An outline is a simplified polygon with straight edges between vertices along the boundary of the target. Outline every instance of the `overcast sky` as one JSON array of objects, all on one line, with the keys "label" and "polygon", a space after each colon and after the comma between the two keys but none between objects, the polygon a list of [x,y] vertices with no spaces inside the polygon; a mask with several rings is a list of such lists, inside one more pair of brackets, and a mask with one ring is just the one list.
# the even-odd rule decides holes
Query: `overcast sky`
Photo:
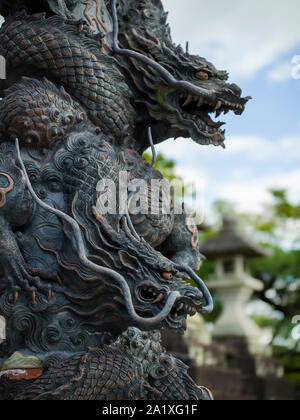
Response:
[{"label": "overcast sky", "polygon": [[245,96],[251,95],[254,99],[249,104],[243,117],[226,116],[227,126],[227,150],[212,147],[199,146],[189,140],[182,139],[169,141],[158,147],[166,156],[176,160],[179,173],[189,180],[200,177],[204,186],[205,201],[207,205],[218,199],[226,199],[235,202],[241,210],[259,210],[262,204],[268,200],[267,188],[276,187],[288,188],[292,198],[300,200],[300,79],[296,80],[291,76],[294,68],[292,62],[293,57],[300,54],[300,0],[216,0],[212,1],[192,0],[162,0],[169,15],[174,41],[183,45],[189,40],[191,51],[205,57],[219,68],[230,71],[232,82],[237,82],[243,89]]}]

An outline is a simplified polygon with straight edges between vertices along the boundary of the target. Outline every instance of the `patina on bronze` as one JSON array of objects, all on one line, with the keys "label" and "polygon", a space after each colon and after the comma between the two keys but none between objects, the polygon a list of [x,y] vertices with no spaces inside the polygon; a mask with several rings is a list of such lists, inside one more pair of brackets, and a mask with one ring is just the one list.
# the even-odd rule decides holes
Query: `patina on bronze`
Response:
[{"label": "patina on bronze", "polygon": [[[0,371],[0,394],[2,399],[133,399],[200,400],[211,399],[211,395],[205,388],[197,386],[187,374],[187,367],[161,348],[159,330],[164,327],[184,333],[187,315],[212,312],[213,302],[205,284],[193,271],[198,269],[201,257],[196,231],[189,213],[175,214],[173,204],[169,214],[130,214],[130,195],[125,213],[101,215],[97,209],[97,186],[100,180],[108,179],[118,185],[120,172],[127,172],[130,178],[143,180],[150,186],[152,180],[161,180],[162,176],[155,168],[155,145],[171,137],[191,137],[199,144],[224,146],[225,134],[221,122],[214,122],[208,114],[232,111],[241,115],[249,98],[242,98],[238,85],[227,83],[228,75],[200,57],[191,55],[172,42],[166,14],[160,0],[78,1],[74,0],[12,1],[0,0],[0,12],[6,19],[0,31],[0,55],[6,59],[8,77],[3,83],[0,108],[0,314],[5,317],[7,338],[0,346],[1,364],[4,370]],[[148,165],[141,156],[151,144],[154,164]],[[197,289],[185,281],[187,277],[194,279]]]}]

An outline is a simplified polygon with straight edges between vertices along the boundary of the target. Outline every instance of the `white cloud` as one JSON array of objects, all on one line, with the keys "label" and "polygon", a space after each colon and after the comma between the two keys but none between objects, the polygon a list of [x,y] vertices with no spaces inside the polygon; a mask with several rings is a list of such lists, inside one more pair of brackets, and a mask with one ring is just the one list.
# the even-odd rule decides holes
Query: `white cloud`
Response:
[{"label": "white cloud", "polygon": [[278,64],[269,71],[268,75],[268,79],[273,82],[284,82],[290,80],[292,77],[292,65],[291,61],[286,61],[288,62],[283,62],[279,64]]},{"label": "white cloud", "polygon": [[248,136],[233,136],[228,138],[227,145],[227,153],[232,155],[234,154],[241,153],[245,154],[249,158],[259,163],[267,162],[274,162],[275,165],[278,162],[282,163],[295,162],[300,160],[300,134],[295,136],[284,137],[278,140],[267,139],[262,137]]},{"label": "white cloud", "polygon": [[274,144],[267,140],[261,137],[243,135],[239,136],[233,136],[228,138],[226,148],[227,146],[227,153],[229,154],[243,153],[249,155],[255,156],[260,159],[266,157],[264,156],[269,156],[270,152],[272,152],[274,148]]},{"label": "white cloud", "polygon": [[221,157],[225,159],[234,157],[234,155],[241,154],[258,161],[272,161],[281,160],[284,155],[285,162],[296,159],[300,160],[300,134],[295,136],[285,137],[278,140],[267,139],[259,136],[244,135],[228,136],[226,143],[226,150],[212,146],[200,146],[190,139],[171,139],[158,146],[157,150],[167,157],[179,162],[192,162],[197,156],[201,157],[214,154],[217,159]]},{"label": "white cloud", "polygon": [[293,201],[299,202],[300,192],[300,171],[298,163],[300,159],[300,136],[286,137],[276,141],[261,137],[245,136],[232,136],[227,139],[227,151],[219,148],[200,146],[190,140],[185,139],[171,140],[157,146],[157,150],[167,157],[176,161],[178,174],[184,178],[187,182],[200,181],[199,196],[204,197],[207,206],[216,200],[221,199],[234,202],[240,211],[259,211],[265,203],[270,202],[270,195],[268,191],[273,188],[282,188],[288,190]]},{"label": "white cloud", "polygon": [[279,1],[269,0],[226,0],[216,0],[209,2],[194,0],[163,0],[166,9],[170,11],[170,21],[175,41],[184,44],[189,39],[192,52],[197,53],[211,60],[219,67],[230,71],[233,77],[243,78],[254,77],[256,72],[272,63],[282,54],[296,47],[300,42],[299,20],[300,10],[300,0]]},{"label": "white cloud", "polygon": [[240,211],[253,212],[260,211],[262,205],[270,202],[270,195],[268,191],[271,189],[285,189],[289,190],[291,199],[297,200],[299,203],[300,191],[300,169],[298,170],[293,170],[287,173],[283,172],[275,174],[267,174],[250,180],[246,183],[238,180],[223,184],[219,190],[220,199],[222,199],[236,203]]},{"label": "white cloud", "polygon": [[242,153],[255,160],[258,162],[267,161],[282,162],[282,157],[284,156],[284,162],[299,160],[300,158],[300,135],[286,137],[276,140],[268,139],[261,137],[243,135],[241,136],[233,136],[228,138],[227,143],[227,153],[233,155],[233,154]]}]

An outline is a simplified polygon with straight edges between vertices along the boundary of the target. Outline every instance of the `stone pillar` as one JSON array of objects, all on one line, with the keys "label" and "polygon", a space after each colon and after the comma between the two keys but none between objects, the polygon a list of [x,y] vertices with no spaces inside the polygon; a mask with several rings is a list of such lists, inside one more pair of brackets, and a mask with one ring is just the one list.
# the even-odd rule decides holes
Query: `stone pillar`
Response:
[{"label": "stone pillar", "polygon": [[235,256],[233,259],[232,272],[228,273],[221,269],[221,263],[216,273],[215,280],[209,283],[209,287],[217,292],[223,306],[222,314],[214,326],[213,334],[214,338],[219,339],[225,338],[242,339],[248,342],[250,354],[269,354],[270,350],[268,346],[269,342],[269,338],[268,333],[258,327],[252,319],[247,316],[245,309],[251,297],[255,291],[263,290],[263,286],[262,282],[251,277],[245,270],[244,264],[242,256]]}]

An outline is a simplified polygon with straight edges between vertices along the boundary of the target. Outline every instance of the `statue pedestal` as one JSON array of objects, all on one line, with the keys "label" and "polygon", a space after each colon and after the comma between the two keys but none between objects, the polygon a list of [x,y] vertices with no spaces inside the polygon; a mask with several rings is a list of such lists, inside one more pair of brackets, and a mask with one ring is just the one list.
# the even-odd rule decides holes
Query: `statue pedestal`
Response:
[{"label": "statue pedestal", "polygon": [[216,400],[293,400],[295,396],[295,385],[283,379],[284,369],[281,363],[264,354],[250,354],[249,347],[249,339],[238,337],[215,337],[213,341],[200,315],[188,319],[188,328],[184,337],[168,332],[164,332],[164,345],[172,352],[189,366],[189,373],[196,383],[200,383],[212,390]]}]

